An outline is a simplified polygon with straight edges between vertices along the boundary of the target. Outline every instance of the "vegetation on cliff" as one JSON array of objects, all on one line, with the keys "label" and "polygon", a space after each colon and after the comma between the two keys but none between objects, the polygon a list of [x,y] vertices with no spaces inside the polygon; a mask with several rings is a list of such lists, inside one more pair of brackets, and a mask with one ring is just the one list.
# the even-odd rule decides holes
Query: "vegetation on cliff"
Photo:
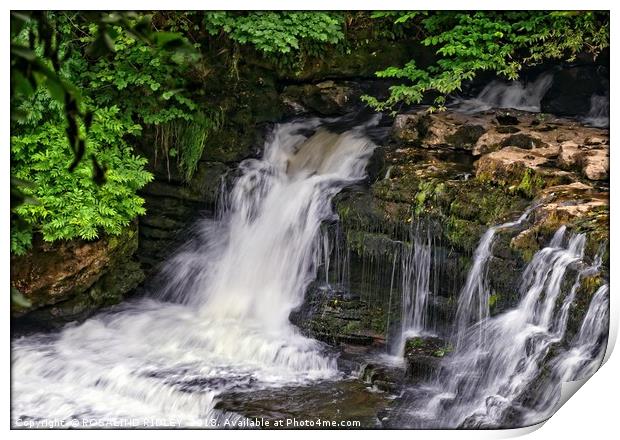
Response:
[{"label": "vegetation on cliff", "polygon": [[[264,106],[233,107],[221,94],[232,94],[235,102],[253,94],[235,85],[251,77],[248,83],[265,84],[269,77],[310,77],[328,51],[343,66],[358,48],[385,41],[405,40],[430,49],[435,59],[423,65],[413,60],[403,66],[385,68],[377,75],[405,82],[391,87],[387,100],[365,97],[377,109],[393,108],[398,102],[416,103],[429,93],[435,94],[435,107],[442,107],[446,95],[484,70],[515,79],[524,67],[550,59],[571,60],[584,51],[596,55],[609,44],[609,15],[600,12],[437,12],[433,13],[307,12],[167,12],[148,13],[57,12],[13,13],[11,17],[12,125],[11,151],[12,195],[12,253],[21,254],[29,247],[33,231],[41,234],[45,240],[98,237],[102,232],[116,234],[145,209],[137,191],[152,179],[134,148],[143,138],[152,143],[155,164],[164,162],[169,179],[172,165],[180,169],[184,180],[189,183],[203,154],[219,154],[210,144],[222,144],[220,133],[226,126],[228,143],[240,137],[238,125],[252,126],[263,117],[245,113],[263,110],[278,117],[271,100],[257,98]],[[382,54],[371,50],[364,64],[369,65]],[[226,154],[226,161],[237,156]]]},{"label": "vegetation on cliff", "polygon": [[476,12],[447,12],[425,13],[419,12],[375,13],[374,17],[395,17],[395,25],[410,26],[422,33],[421,44],[432,48],[437,57],[434,63],[424,67],[413,59],[404,66],[390,67],[376,74],[381,77],[402,79],[406,83],[390,87],[390,97],[383,102],[372,97],[366,97],[367,102],[380,110],[392,108],[398,103],[413,104],[421,102],[425,95],[431,93],[435,96],[433,109],[444,107],[447,95],[460,89],[465,81],[472,80],[481,72],[488,71],[510,80],[517,79],[524,68],[550,60],[571,61],[584,52],[595,57],[609,45],[609,13],[566,11],[480,11]]}]

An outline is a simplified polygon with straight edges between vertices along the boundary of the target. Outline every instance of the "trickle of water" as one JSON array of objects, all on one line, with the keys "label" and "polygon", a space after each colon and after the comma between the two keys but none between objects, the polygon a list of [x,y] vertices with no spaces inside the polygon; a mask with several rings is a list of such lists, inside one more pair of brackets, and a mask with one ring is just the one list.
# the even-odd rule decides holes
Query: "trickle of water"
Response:
[{"label": "trickle of water", "polygon": [[423,228],[419,222],[414,229],[412,245],[404,245],[401,254],[401,329],[399,342],[393,346],[393,355],[402,355],[407,338],[424,334],[427,330],[428,303],[431,290],[430,286],[432,253],[433,248],[431,235],[428,228]]},{"label": "trickle of water", "polygon": [[457,110],[467,113],[475,113],[484,111],[495,108],[507,108],[532,112],[540,112],[540,103],[543,97],[552,85],[553,77],[551,73],[543,73],[535,81],[527,83],[516,81],[509,82],[495,81],[490,82],[475,98],[457,101],[456,106]]},{"label": "trickle of water", "polygon": [[374,148],[361,126],[337,135],[321,129],[319,119],[279,125],[266,145],[262,160],[249,159],[240,164],[240,174],[228,196],[220,200],[227,207],[215,219],[202,221],[198,234],[167,265],[163,273],[167,283],[154,297],[125,304],[115,311],[100,314],[79,325],[71,326],[54,335],[37,334],[16,339],[12,344],[13,391],[12,400],[12,418],[49,419],[95,418],[112,421],[135,417],[175,418],[184,426],[203,426],[204,421],[213,416],[217,395],[226,390],[244,390],[305,382],[338,376],[335,359],[326,355],[320,343],[302,336],[288,321],[290,311],[301,303],[306,287],[316,276],[321,222],[334,217],[330,199],[344,187],[364,177],[366,164]]}]

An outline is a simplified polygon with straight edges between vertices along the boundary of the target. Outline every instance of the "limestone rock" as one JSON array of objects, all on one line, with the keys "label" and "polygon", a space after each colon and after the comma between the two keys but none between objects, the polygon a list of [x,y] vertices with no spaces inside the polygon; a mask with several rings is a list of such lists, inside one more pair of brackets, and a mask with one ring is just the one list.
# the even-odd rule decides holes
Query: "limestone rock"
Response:
[{"label": "limestone rock", "polygon": [[590,150],[584,155],[583,160],[584,164],[583,169],[583,173],[589,180],[602,181],[609,179],[609,154],[608,150],[602,149]]},{"label": "limestone rock", "polygon": [[392,137],[400,141],[409,142],[421,141],[425,137],[428,130],[428,126],[431,118],[425,113],[418,113],[416,114],[401,114],[396,116],[392,130]]},{"label": "limestone rock", "polygon": [[588,137],[584,140],[584,144],[590,146],[595,145],[599,145],[605,143],[605,141],[603,138],[594,136],[590,136],[592,137]]},{"label": "limestone rock", "polygon": [[446,148],[454,150],[472,150],[478,141],[488,130],[487,124],[478,123],[475,117],[468,117],[462,114],[454,113],[448,113],[428,114],[425,110],[412,114],[397,115],[392,130],[392,137],[397,140],[415,144],[423,148]]},{"label": "limestone rock", "polygon": [[578,144],[573,141],[564,141],[560,146],[560,152],[558,160],[558,165],[563,169],[569,169],[579,164],[580,161],[583,154]]},{"label": "limestone rock", "polygon": [[502,141],[501,146],[503,147],[512,146],[524,149],[529,149],[546,146],[547,145],[538,138],[538,137],[531,135],[523,133],[514,134],[507,137]]}]

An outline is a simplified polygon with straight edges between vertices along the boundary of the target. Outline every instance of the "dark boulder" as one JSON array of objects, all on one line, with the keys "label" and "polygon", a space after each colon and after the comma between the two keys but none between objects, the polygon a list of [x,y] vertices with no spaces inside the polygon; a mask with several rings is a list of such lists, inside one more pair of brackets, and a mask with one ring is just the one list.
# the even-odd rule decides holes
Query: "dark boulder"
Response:
[{"label": "dark boulder", "polygon": [[607,67],[598,65],[583,65],[562,69],[555,72],[552,85],[541,101],[541,112],[568,116],[581,115],[586,115],[590,109],[591,99],[593,95],[604,95],[609,89],[609,70]]}]

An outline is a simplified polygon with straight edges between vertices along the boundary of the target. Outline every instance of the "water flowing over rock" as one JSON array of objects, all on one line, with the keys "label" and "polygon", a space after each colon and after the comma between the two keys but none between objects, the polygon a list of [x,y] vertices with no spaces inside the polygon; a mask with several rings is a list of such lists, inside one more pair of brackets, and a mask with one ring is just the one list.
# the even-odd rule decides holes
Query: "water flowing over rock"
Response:
[{"label": "water flowing over rock", "polygon": [[[471,115],[461,112],[430,114],[422,110],[396,117],[389,139],[391,119],[375,117],[362,123],[363,113],[336,118],[310,118],[277,125],[268,137],[261,158],[251,157],[232,170],[232,163],[200,162],[214,171],[203,189],[159,184],[151,189],[163,197],[194,201],[181,215],[206,202],[205,218],[183,232],[187,240],[151,282],[144,296],[54,333],[18,337],[13,340],[14,382],[13,417],[72,419],[83,415],[110,420],[156,415],[177,418],[182,426],[201,427],[207,418],[245,423],[247,418],[338,412],[337,420],[359,415],[367,427],[514,427],[538,421],[553,413],[561,381],[591,373],[599,366],[606,339],[608,239],[608,131],[581,125],[576,121],[512,110],[490,110]],[[144,220],[149,235],[166,218]],[[326,98],[335,84],[322,84]]]},{"label": "water flowing over rock", "polygon": [[[579,290],[582,278],[599,270],[600,258],[589,265],[583,263],[585,238],[581,233],[566,238],[566,228],[560,227],[547,247],[536,253],[523,274],[520,289],[521,299],[516,307],[494,317],[484,316],[464,330],[464,335],[453,354],[447,357],[433,376],[405,393],[400,405],[388,416],[390,426],[429,427],[448,426],[470,428],[489,428],[537,423],[553,412],[553,407],[559,397],[558,390],[562,380],[573,380],[592,374],[600,364],[606,336],[607,288],[604,284],[591,299],[589,308],[579,332],[567,350],[562,350],[561,345],[565,339],[568,317]],[[549,362],[553,372],[553,380],[540,379],[542,362]],[[565,294],[562,287],[567,281],[573,286]],[[575,268],[577,275],[572,277],[568,273]],[[531,393],[538,394],[536,399],[530,398]],[[476,306],[465,301],[464,305]],[[538,388],[532,384],[537,381]]]},{"label": "water flowing over rock", "polygon": [[610,100],[609,93],[602,95],[592,95],[590,102],[590,108],[584,119],[584,122],[595,127],[609,127],[609,112]]},{"label": "water flowing over rock", "polygon": [[53,334],[36,334],[15,339],[13,343],[13,367],[17,373],[13,385],[12,418],[53,419],[71,419],[85,416],[113,420],[135,417],[176,417],[183,426],[203,426],[204,421],[218,414],[213,408],[219,393],[304,383],[339,376],[334,358],[325,353],[322,344],[301,335],[288,321],[289,312],[301,303],[306,287],[316,275],[315,259],[321,222],[332,218],[331,197],[344,187],[362,179],[374,145],[364,134],[364,125],[336,135],[321,129],[319,119],[280,125],[266,145],[263,158],[247,160],[241,164],[241,173],[227,198],[227,209],[214,220],[205,220],[198,226],[198,235],[169,262],[161,279],[166,284],[148,298],[134,301]]},{"label": "water flowing over rock", "polygon": [[404,349],[406,338],[423,334],[427,331],[427,321],[429,297],[431,293],[431,262],[433,250],[432,239],[429,231],[423,232],[416,229],[413,242],[409,249],[402,249],[402,268],[401,304],[402,309],[400,341],[397,345],[395,354],[401,355]]},{"label": "water flowing over rock", "polygon": [[493,81],[484,87],[477,97],[463,101],[457,104],[456,108],[461,111],[468,113],[475,113],[488,110],[494,108],[500,108],[539,112],[542,98],[552,85],[553,77],[550,73],[545,73],[540,75],[537,79],[529,83],[525,83],[518,81],[513,81],[508,83],[499,81]]},{"label": "water flowing over rock", "polygon": [[466,334],[471,325],[489,317],[489,289],[487,283],[487,275],[488,265],[496,232],[499,230],[516,226],[523,222],[533,209],[527,209],[518,220],[489,228],[483,235],[477,248],[474,253],[472,266],[468,273],[467,279],[458,297],[458,303],[455,321],[455,332],[457,343],[457,347],[461,346],[462,339]]}]

